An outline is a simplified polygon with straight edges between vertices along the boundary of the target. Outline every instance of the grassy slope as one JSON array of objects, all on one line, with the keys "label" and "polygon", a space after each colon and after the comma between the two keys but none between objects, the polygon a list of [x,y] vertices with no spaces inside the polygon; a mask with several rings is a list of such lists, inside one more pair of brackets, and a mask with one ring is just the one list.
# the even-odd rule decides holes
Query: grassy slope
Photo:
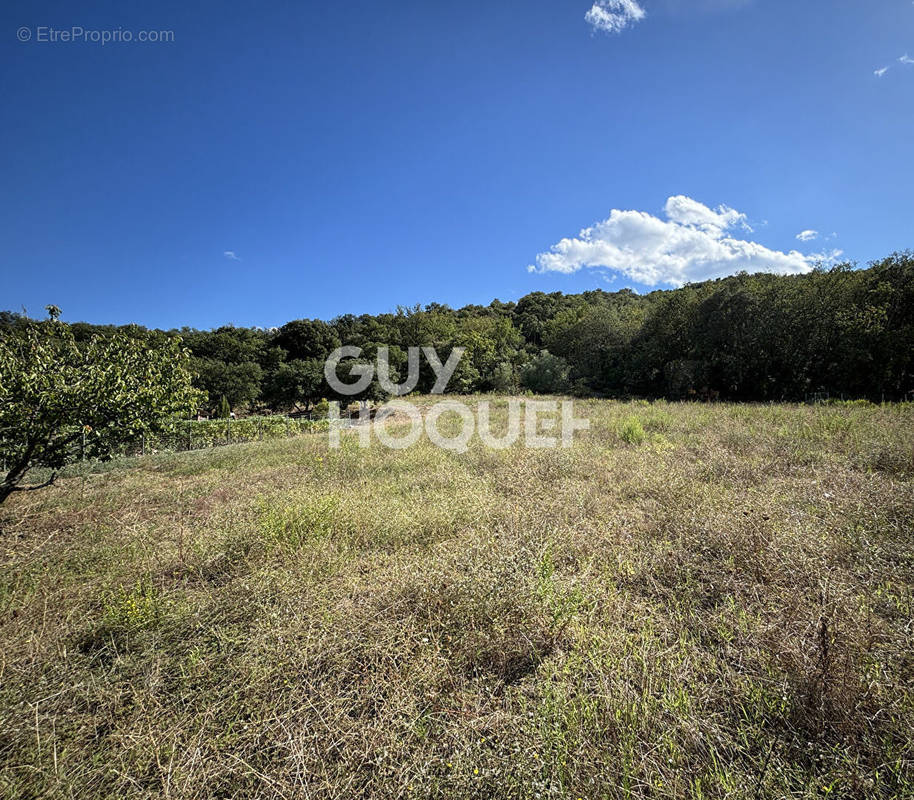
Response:
[{"label": "grassy slope", "polygon": [[[0,791],[7,797],[653,797],[911,796],[914,791],[914,532],[914,409],[895,408],[631,404],[591,401],[576,404],[593,422],[573,449],[445,452],[424,443],[408,451],[360,450],[351,431],[335,452],[322,434],[178,455],[150,456],[6,503],[0,590]],[[644,442],[622,440],[623,421],[636,414],[645,428]]]}]

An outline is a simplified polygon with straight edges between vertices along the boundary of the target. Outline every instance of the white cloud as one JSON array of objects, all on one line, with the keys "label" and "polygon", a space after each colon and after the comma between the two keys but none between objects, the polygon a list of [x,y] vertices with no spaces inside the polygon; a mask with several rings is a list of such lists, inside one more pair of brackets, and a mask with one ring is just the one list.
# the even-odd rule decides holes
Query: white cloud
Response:
[{"label": "white cloud", "polygon": [[646,13],[636,0],[596,0],[589,11],[585,15],[585,20],[595,29],[610,33],[619,33],[628,27],[645,18]]},{"label": "white cloud", "polygon": [[812,253],[807,256],[808,261],[813,265],[820,264],[827,266],[832,266],[838,263],[841,258],[844,254],[844,251],[840,249],[834,249],[830,251],[824,251],[816,253]]},{"label": "white cloud", "polygon": [[223,254],[225,258],[235,261],[241,261],[241,258],[237,256],[235,252],[230,250],[226,250]]},{"label": "white cloud", "polygon": [[665,207],[665,214],[670,221],[681,225],[697,227],[708,233],[719,233],[738,224],[750,233],[752,229],[748,224],[746,215],[724,205],[719,206],[716,212],[692,198],[680,195],[668,198]]},{"label": "white cloud", "polygon": [[668,198],[665,208],[666,220],[638,211],[613,210],[608,218],[580,231],[577,237],[563,239],[536,258],[536,263],[528,268],[530,272],[556,272],[570,274],[585,268],[605,268],[621,274],[636,282],[650,286],[664,284],[673,286],[720,277],[740,271],[797,274],[809,272],[819,261],[834,262],[840,257],[841,251],[808,255],[796,251],[784,252],[773,250],[755,242],[734,238],[730,232],[735,226],[749,231],[745,215],[727,206],[721,206],[714,210],[688,197],[677,196]]},{"label": "white cloud", "polygon": [[899,62],[906,65],[910,65],[914,64],[914,60],[906,54],[899,58]]},{"label": "white cloud", "polygon": [[805,230],[800,233],[796,235],[796,239],[804,242],[814,240],[819,237],[819,232],[814,230]]},{"label": "white cloud", "polygon": [[890,67],[882,67],[882,68],[875,70],[874,73],[875,76],[880,78],[884,76],[888,71]]}]

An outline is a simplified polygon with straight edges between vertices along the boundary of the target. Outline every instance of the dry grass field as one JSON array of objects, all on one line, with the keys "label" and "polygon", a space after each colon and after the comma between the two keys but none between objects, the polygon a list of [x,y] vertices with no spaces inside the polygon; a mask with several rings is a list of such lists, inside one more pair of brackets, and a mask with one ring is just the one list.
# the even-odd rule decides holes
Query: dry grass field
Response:
[{"label": "dry grass field", "polygon": [[421,443],[409,450],[359,449],[356,431],[343,432],[339,451],[322,434],[179,454],[158,454],[87,469],[44,491],[14,496],[2,509],[0,618],[0,794],[7,798],[731,798],[913,797],[914,782],[914,409],[910,406],[755,406],[577,401],[576,412],[592,421],[570,450],[484,449],[477,441],[462,455]]}]

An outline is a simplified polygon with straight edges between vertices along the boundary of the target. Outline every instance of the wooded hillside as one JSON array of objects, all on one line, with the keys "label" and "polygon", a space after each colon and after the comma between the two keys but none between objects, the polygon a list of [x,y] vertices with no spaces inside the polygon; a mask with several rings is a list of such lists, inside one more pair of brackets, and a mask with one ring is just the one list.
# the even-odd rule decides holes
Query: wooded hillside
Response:
[{"label": "wooded hillside", "polygon": [[[572,294],[533,292],[514,302],[451,309],[438,303],[375,315],[344,315],[329,321],[299,319],[272,330],[226,326],[208,332],[186,328],[168,333],[179,334],[193,354],[198,386],[206,391],[213,411],[224,395],[233,408],[283,408],[309,404],[329,395],[323,379],[323,361],[332,350],[344,343],[363,347],[365,358],[374,358],[378,346],[389,345],[392,365],[405,373],[407,347],[432,344],[443,359],[455,345],[467,351],[447,390],[453,392],[497,391],[572,392],[582,395],[747,400],[802,400],[816,394],[877,400],[904,400],[914,389],[914,254],[897,253],[863,270],[846,265],[798,276],[748,274],[641,295],[629,290]],[[104,326],[76,323],[72,327],[78,340],[105,330]],[[24,318],[4,311],[0,325],[10,332]],[[424,363],[418,391],[428,391],[435,377]],[[163,333],[131,326],[137,336],[159,336]]]}]

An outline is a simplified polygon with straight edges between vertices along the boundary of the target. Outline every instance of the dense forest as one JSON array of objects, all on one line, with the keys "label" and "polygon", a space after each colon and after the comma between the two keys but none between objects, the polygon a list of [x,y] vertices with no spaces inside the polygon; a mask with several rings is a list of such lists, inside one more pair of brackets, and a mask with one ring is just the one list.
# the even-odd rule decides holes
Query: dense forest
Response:
[{"label": "dense forest", "polygon": [[[814,396],[899,400],[909,398],[914,390],[914,253],[892,255],[864,270],[845,265],[795,276],[747,274],[640,295],[628,290],[613,292],[598,290],[571,295],[534,292],[515,302],[453,308],[437,304],[376,315],[344,315],[329,321],[299,319],[272,330],[226,326],[208,332],[188,328],[165,332],[128,326],[136,335],[154,338],[178,334],[192,353],[198,387],[207,392],[210,413],[229,406],[240,411],[304,409],[331,395],[322,375],[325,357],[342,343],[362,347],[366,359],[374,358],[378,346],[389,346],[391,365],[404,375],[408,346],[433,345],[442,359],[457,345],[467,350],[447,389],[456,393],[524,391],[604,396],[628,396],[755,401],[807,399]],[[115,328],[75,322],[71,327],[78,342]],[[0,329],[12,330],[25,319],[14,312],[1,312]],[[435,377],[424,361],[418,391],[428,391]]]}]

